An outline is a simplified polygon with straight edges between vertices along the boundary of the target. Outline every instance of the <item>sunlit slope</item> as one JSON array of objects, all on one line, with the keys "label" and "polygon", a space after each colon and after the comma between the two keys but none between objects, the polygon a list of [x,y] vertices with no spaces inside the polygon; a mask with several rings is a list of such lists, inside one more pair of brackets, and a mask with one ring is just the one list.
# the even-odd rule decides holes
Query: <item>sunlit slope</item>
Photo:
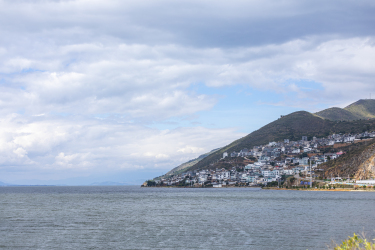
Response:
[{"label": "sunlit slope", "polygon": [[364,118],[375,118],[375,100],[371,99],[362,99],[344,108],[345,110],[350,112],[355,115]]},{"label": "sunlit slope", "polygon": [[335,107],[327,109],[324,110],[316,113],[315,114],[322,118],[334,121],[349,121],[361,119],[368,119],[375,118],[375,100],[369,99],[363,99],[351,104],[343,109]]},{"label": "sunlit slope", "polygon": [[361,119],[363,117],[362,116],[354,114],[349,111],[336,107],[332,107],[334,108],[329,108],[319,112],[315,113],[317,115],[322,118],[327,119],[334,121],[340,121],[344,120],[348,121]]}]

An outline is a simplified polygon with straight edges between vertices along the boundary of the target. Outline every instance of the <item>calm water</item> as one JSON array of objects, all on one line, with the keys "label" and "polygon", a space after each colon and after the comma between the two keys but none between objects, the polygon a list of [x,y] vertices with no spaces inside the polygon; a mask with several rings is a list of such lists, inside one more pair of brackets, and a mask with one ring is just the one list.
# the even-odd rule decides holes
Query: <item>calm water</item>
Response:
[{"label": "calm water", "polygon": [[278,191],[251,189],[185,189],[143,188],[128,186],[116,187],[0,187],[0,249],[304,249],[326,249],[332,239],[338,242],[355,232],[366,232],[370,237],[374,237],[375,221],[375,193],[353,192],[316,192]]}]

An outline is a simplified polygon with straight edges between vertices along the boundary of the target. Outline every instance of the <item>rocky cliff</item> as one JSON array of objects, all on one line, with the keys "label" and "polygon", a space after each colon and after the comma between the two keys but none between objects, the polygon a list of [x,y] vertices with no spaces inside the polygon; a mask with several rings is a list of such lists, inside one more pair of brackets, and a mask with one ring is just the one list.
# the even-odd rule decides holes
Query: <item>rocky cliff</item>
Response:
[{"label": "rocky cliff", "polygon": [[347,177],[348,175],[357,179],[365,179],[374,178],[375,168],[375,141],[373,138],[372,140],[345,147],[346,154],[339,158],[328,162],[323,164],[319,166],[320,169],[324,169],[324,174],[325,178],[329,178],[331,175],[338,176]]}]

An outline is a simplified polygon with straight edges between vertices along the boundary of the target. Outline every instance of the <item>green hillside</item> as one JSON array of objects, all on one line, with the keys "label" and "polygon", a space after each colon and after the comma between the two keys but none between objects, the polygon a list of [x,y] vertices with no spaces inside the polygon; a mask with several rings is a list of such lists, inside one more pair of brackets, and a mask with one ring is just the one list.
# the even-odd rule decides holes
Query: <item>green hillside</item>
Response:
[{"label": "green hillside", "polygon": [[215,152],[221,149],[219,148],[220,149],[215,149],[207,153],[203,154],[198,157],[180,165],[174,168],[168,172],[164,175],[156,178],[154,179],[159,179],[164,177],[167,176],[179,174],[184,172],[188,169],[193,166],[206,157]]},{"label": "green hillside", "polygon": [[375,130],[375,119],[370,119],[375,117],[375,100],[370,99],[368,100],[360,100],[350,105],[343,109],[339,108],[331,108],[312,114],[308,112],[304,111],[295,112],[279,119],[255,131],[244,137],[239,139],[224,147],[210,152],[177,167],[166,174],[178,174],[186,171],[205,168],[222,158],[224,152],[230,153],[234,151],[238,152],[245,148],[250,149],[255,146],[267,144],[273,141],[281,141],[285,139],[296,140],[300,140],[302,136],[308,136],[309,140],[314,136],[319,137],[325,137],[334,133],[360,133],[366,131],[371,131]]},{"label": "green hillside", "polygon": [[362,119],[375,118],[375,100],[371,99],[362,99],[344,108],[347,111],[351,112],[352,114],[362,118]]},{"label": "green hillside", "polygon": [[332,121],[323,119],[305,111],[299,111],[283,117],[240,139],[235,141],[203,159],[190,168],[189,170],[200,169],[207,167],[211,163],[215,162],[222,157],[223,152],[228,152],[239,151],[244,148],[248,148],[249,149],[255,146],[267,144],[273,141],[282,141],[283,139],[300,140],[302,136],[307,136],[310,140],[313,136],[320,137],[324,137],[334,133],[358,133],[366,131],[375,130],[375,120],[337,121]]},{"label": "green hillside", "polygon": [[322,118],[334,121],[349,121],[361,119],[370,119],[375,118],[375,100],[371,99],[363,99],[351,104],[343,109],[335,107],[326,109],[322,111],[315,113],[318,116]]},{"label": "green hillside", "polygon": [[332,107],[334,108],[329,108],[319,112],[315,113],[317,115],[322,118],[331,120],[335,121],[339,121],[346,120],[346,121],[357,120],[363,118],[363,117],[352,113],[349,111],[336,107]]}]

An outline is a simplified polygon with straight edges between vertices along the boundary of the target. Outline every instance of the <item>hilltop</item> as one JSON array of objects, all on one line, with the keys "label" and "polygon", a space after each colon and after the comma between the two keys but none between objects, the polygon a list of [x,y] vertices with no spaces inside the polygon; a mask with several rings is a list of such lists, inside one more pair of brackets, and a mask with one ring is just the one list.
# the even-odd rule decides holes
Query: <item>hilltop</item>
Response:
[{"label": "hilltop", "polygon": [[371,119],[375,118],[375,100],[371,99],[362,99],[342,109],[337,107],[329,108],[319,112],[315,113],[318,116],[324,119],[335,121],[350,121],[362,119]]},{"label": "hilltop", "polygon": [[334,121],[343,121],[341,120],[347,121],[358,120],[364,117],[351,113],[351,112],[341,108],[335,107],[331,108],[329,108],[319,112],[315,113],[318,116],[322,118]]},{"label": "hilltop", "polygon": [[345,108],[344,109],[350,112],[355,115],[362,117],[364,119],[370,119],[375,118],[375,100],[371,99],[366,99],[368,100],[360,100],[352,104],[351,104]]}]

